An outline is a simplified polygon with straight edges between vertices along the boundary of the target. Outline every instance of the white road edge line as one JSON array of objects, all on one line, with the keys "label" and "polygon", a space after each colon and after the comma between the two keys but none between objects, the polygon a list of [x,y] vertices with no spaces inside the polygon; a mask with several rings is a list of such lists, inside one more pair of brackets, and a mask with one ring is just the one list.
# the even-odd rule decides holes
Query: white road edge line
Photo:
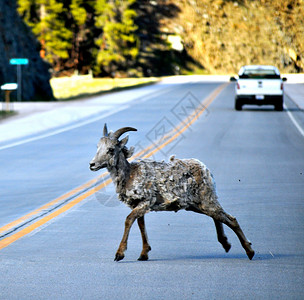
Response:
[{"label": "white road edge line", "polygon": [[284,103],[284,109],[286,110],[287,114],[294,125],[302,136],[304,137],[304,131],[303,129],[296,120],[292,114],[288,109],[288,108]]},{"label": "white road edge line", "polygon": [[83,121],[73,125],[67,126],[63,128],[45,134],[41,134],[35,137],[29,138],[0,147],[0,151],[6,149],[21,145],[27,143],[31,142],[45,138],[71,130],[75,129],[88,124],[92,123],[101,119],[109,116],[123,110],[127,109],[131,105],[124,105],[118,109],[116,109],[96,117],[89,120]]},{"label": "white road edge line", "polygon": [[78,121],[76,124],[68,126],[69,125],[62,125],[60,129],[54,130],[51,132],[43,134],[40,134],[36,136],[31,138],[27,138],[2,146],[0,146],[0,151],[27,143],[35,141],[55,135],[71,130],[84,126],[99,120],[107,117],[116,113],[124,110],[130,107],[140,98],[142,98],[141,101],[144,102],[151,99],[152,98],[160,95],[169,91],[174,88],[170,87],[169,89],[167,88],[161,89],[151,94],[144,95],[138,98],[131,100],[129,104],[125,104],[120,107],[120,108],[112,110],[101,115],[99,115],[95,117],[90,118],[89,120],[83,121]]}]

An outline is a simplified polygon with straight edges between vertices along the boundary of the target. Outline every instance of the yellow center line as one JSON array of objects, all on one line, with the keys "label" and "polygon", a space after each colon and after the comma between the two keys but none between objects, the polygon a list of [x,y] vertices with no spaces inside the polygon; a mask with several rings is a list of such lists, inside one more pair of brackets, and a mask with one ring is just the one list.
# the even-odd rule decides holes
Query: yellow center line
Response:
[{"label": "yellow center line", "polygon": [[0,250],[6,247],[17,240],[33,231],[63,213],[70,209],[85,199],[92,195],[98,190],[103,188],[108,185],[111,181],[111,179],[108,179],[97,187],[88,191],[81,195],[77,197],[73,200],[68,203],[52,213],[44,217],[14,234],[8,237],[1,240],[0,243]]},{"label": "yellow center line", "polygon": [[82,185],[59,197],[44,205],[25,215],[19,218],[12,222],[7,224],[4,226],[0,228],[0,234],[1,234],[9,230],[26,221],[32,217],[38,214],[56,204],[73,196],[79,192],[80,192],[86,188],[90,187],[92,185],[102,178],[109,174],[110,173],[106,172]]},{"label": "yellow center line", "polygon": [[[0,250],[6,247],[17,240],[33,231],[63,213],[67,211],[85,199],[92,195],[97,191],[105,187],[113,181],[110,178],[96,186],[90,189],[53,212],[13,234],[5,238],[0,241]],[[133,160],[138,157],[147,152],[155,147],[155,149],[146,154],[143,158],[146,158],[151,156],[163,148],[174,140],[193,124],[219,94],[228,84],[222,84],[204,100],[204,107],[194,111],[194,112],[191,116],[187,118],[187,123],[182,122],[173,130],[173,134],[176,130],[176,132],[170,139],[168,135],[162,139],[164,142],[158,146],[150,145],[130,158]],[[66,199],[74,195],[85,188],[90,186],[109,174],[107,171],[100,175],[100,176],[69,192],[44,205],[30,213],[0,228],[0,233],[8,230],[37,214],[43,210],[48,208],[62,200]]]}]

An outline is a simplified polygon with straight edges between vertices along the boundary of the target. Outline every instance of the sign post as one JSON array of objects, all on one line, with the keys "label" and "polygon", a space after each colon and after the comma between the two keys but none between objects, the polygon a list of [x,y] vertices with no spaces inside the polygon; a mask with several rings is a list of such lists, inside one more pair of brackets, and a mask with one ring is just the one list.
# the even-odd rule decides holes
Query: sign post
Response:
[{"label": "sign post", "polygon": [[5,99],[6,107],[5,109],[8,113],[11,109],[10,108],[10,93],[18,88],[18,85],[15,83],[9,83],[5,84],[1,86],[1,91],[2,89],[5,93]]},{"label": "sign post", "polygon": [[17,81],[18,85],[17,94],[17,100],[20,101],[21,101],[22,93],[22,72],[21,65],[27,65],[29,62],[30,61],[26,58],[14,58],[10,59],[10,64],[13,65],[17,65]]}]

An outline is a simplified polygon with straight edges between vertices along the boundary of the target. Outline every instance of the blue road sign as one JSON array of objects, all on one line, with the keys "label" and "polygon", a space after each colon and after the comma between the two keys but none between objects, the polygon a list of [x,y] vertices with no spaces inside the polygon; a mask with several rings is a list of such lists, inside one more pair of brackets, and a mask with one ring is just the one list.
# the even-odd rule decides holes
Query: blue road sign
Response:
[{"label": "blue road sign", "polygon": [[22,65],[27,65],[29,62],[30,61],[26,58],[14,58],[10,59],[10,65],[16,65],[17,67],[17,80],[18,84],[17,93],[17,97],[18,101],[21,101],[22,95]]},{"label": "blue road sign", "polygon": [[30,61],[26,58],[14,58],[10,59],[10,64],[15,65],[27,65],[29,62]]}]

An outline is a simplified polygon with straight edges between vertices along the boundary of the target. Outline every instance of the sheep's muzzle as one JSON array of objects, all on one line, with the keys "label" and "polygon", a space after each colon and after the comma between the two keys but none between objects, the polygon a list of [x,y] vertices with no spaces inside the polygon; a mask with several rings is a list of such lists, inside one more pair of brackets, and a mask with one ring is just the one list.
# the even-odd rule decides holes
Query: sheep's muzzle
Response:
[{"label": "sheep's muzzle", "polygon": [[97,163],[90,163],[90,170],[93,171],[97,171],[108,166],[107,165],[106,163],[101,164]]}]

